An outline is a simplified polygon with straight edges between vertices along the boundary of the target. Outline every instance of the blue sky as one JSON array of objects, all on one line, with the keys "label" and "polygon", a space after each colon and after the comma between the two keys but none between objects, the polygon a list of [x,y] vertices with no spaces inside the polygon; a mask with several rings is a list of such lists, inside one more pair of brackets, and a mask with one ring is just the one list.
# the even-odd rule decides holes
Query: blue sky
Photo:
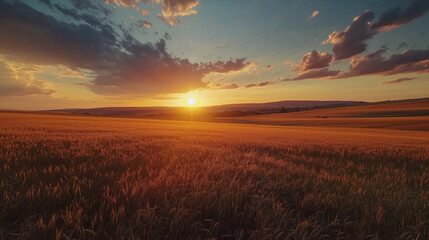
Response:
[{"label": "blue sky", "polygon": [[[145,106],[156,105],[179,106],[185,104],[186,97],[196,97],[200,105],[287,100],[355,100],[374,101],[392,99],[427,97],[429,64],[429,33],[427,29],[429,22],[429,2],[422,0],[355,0],[351,1],[305,0],[286,1],[280,0],[159,0],[149,1],[127,0],[88,0],[82,1],[28,0],[12,1],[6,0],[1,3],[3,10],[0,14],[1,31],[8,34],[0,36],[0,108],[37,109],[113,106]],[[19,28],[23,24],[29,28]]]}]

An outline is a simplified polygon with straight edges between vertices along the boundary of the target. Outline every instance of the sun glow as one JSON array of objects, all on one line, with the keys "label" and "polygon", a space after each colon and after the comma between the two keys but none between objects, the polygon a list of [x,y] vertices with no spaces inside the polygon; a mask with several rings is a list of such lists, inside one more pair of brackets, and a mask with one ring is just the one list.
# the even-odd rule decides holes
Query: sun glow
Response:
[{"label": "sun glow", "polygon": [[195,106],[197,102],[198,101],[194,98],[192,97],[188,97],[190,98],[187,98],[186,102],[187,102],[189,106]]}]

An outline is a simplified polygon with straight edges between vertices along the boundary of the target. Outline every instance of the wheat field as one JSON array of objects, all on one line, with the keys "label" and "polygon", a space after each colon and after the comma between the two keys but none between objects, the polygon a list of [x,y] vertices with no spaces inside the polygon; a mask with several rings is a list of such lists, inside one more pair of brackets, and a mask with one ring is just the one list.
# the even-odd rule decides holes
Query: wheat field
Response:
[{"label": "wheat field", "polygon": [[0,239],[429,239],[429,132],[380,129],[279,126],[168,121],[15,113],[0,113]]}]

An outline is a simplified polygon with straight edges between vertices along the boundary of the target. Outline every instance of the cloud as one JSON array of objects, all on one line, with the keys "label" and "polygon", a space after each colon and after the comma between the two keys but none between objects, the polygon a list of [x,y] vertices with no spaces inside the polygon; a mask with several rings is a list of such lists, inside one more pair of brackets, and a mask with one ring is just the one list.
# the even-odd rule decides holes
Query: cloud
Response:
[{"label": "cloud", "polygon": [[388,11],[381,15],[377,22],[373,24],[372,28],[377,30],[384,31],[389,31],[393,29],[397,28],[422,16],[429,10],[429,1],[425,0],[415,0],[411,1],[408,1],[412,3],[404,9],[400,7],[394,8]]},{"label": "cloud", "polygon": [[401,83],[406,81],[410,81],[416,79],[415,77],[411,78],[406,77],[404,78],[400,78],[395,80],[389,81],[384,81],[380,84],[388,84],[386,85],[392,84],[396,84]]},{"label": "cloud", "polygon": [[[80,24],[60,22],[56,18],[44,14],[18,1],[12,2],[0,1],[0,31],[8,34],[0,34],[0,54],[9,61],[42,65],[62,65],[72,69],[83,69],[91,72],[93,80],[85,85],[92,91],[104,95],[131,95],[144,96],[166,93],[182,93],[193,89],[204,88],[206,84],[201,79],[206,75],[212,73],[230,73],[246,71],[255,64],[251,62],[247,62],[245,58],[233,60],[202,63],[192,63],[188,60],[176,57],[169,53],[164,38],[154,43],[141,43],[121,28],[111,27],[107,21],[101,25],[97,22],[90,24]],[[82,12],[76,12],[74,16],[82,16]]]},{"label": "cloud", "polygon": [[[212,89],[235,89],[240,87],[238,85],[234,83],[228,84],[222,84],[218,82],[214,82],[210,81],[208,82],[207,83],[207,88]],[[220,80],[218,81],[220,81],[224,80],[222,79]]]},{"label": "cloud", "polygon": [[149,21],[144,21],[140,20],[139,23],[140,26],[146,28],[151,28],[152,27],[152,23],[148,22]]},{"label": "cloud", "polygon": [[149,11],[147,10],[142,10],[141,12],[141,16],[142,15],[144,16],[149,15]]},{"label": "cloud", "polygon": [[365,41],[375,35],[378,32],[371,27],[370,23],[374,18],[374,12],[367,10],[362,15],[355,17],[352,24],[343,31],[335,31],[329,35],[328,40],[324,41],[323,44],[327,44],[329,43],[333,44],[333,52],[335,56],[335,60],[339,60],[349,58],[360,53],[365,51],[367,47]]},{"label": "cloud", "polygon": [[314,18],[315,17],[320,13],[318,12],[320,11],[317,10],[313,11],[313,12],[310,17],[310,19]]},{"label": "cloud", "polygon": [[133,8],[137,7],[137,2],[138,4],[139,0],[105,0],[106,5],[107,4],[111,4],[112,3],[116,5],[116,6],[120,6],[128,8]]},{"label": "cloud", "polygon": [[278,80],[285,81],[295,81],[309,79],[325,78],[329,79],[336,76],[341,72],[339,71],[334,71],[330,70],[327,68],[322,68],[324,69],[319,69],[307,71],[294,78],[280,79]]},{"label": "cloud", "polygon": [[44,82],[35,78],[33,73],[38,71],[37,67],[28,65],[14,63],[0,59],[0,97],[13,96],[36,95],[49,95],[55,92],[55,91],[51,89],[47,89]]},{"label": "cloud", "polygon": [[16,60],[48,65],[55,65],[60,64],[64,65],[77,66],[84,68],[93,68],[95,63],[102,65],[106,64],[103,56],[115,53],[116,38],[112,28],[103,28],[103,30],[98,30],[86,24],[76,25],[60,22],[53,18],[35,10],[24,4],[17,2],[10,3],[2,1],[0,4],[0,32],[9,33],[0,35],[0,54],[5,55]]},{"label": "cloud", "polygon": [[225,62],[226,61],[218,61],[207,63],[205,63],[201,64],[202,68],[203,68],[209,73],[232,74],[233,74],[255,70],[258,66],[258,62],[248,62],[247,63],[246,58],[238,58],[240,59],[235,59],[234,61],[231,59]]},{"label": "cloud", "polygon": [[396,49],[396,50],[400,50],[402,48],[408,47],[408,44],[404,42],[401,42],[397,48]]},{"label": "cloud", "polygon": [[305,72],[294,78],[284,79],[279,79],[282,81],[292,81],[317,78],[334,79],[338,79],[370,75],[379,75],[383,76],[408,73],[429,73],[429,50],[407,50],[400,54],[394,54],[387,58],[382,56],[386,51],[386,49],[382,49],[378,51],[362,57],[354,56],[351,61],[349,68],[350,68],[349,72],[337,71],[332,71],[327,68],[316,70],[312,70]]},{"label": "cloud", "polygon": [[255,83],[249,84],[244,87],[248,88],[259,87],[263,87],[268,86],[274,84],[273,82],[267,81],[263,81],[265,82]]},{"label": "cloud", "polygon": [[334,78],[343,78],[367,75],[390,75],[413,72],[418,73],[429,72],[429,50],[407,50],[400,54],[392,54],[389,58],[385,58],[381,55],[386,52],[384,49],[376,52],[363,57],[353,57],[350,64],[350,72],[343,72]]},{"label": "cloud", "polygon": [[375,16],[373,12],[368,10],[354,19],[352,24],[343,31],[335,31],[329,35],[329,38],[321,43],[326,44],[333,44],[333,52],[335,56],[335,60],[347,59],[365,51],[367,48],[365,41],[371,38],[380,31],[388,31],[403,25],[424,15],[429,9],[429,1],[425,0],[413,0],[411,4],[405,9],[399,8],[395,8],[386,12],[379,18],[377,22],[371,25],[371,22]]},{"label": "cloud", "polygon": [[[199,0],[153,0],[154,2],[158,4],[162,4],[161,14],[158,15],[159,20],[160,19],[171,26],[176,25],[176,24],[182,22],[176,17],[181,16],[186,16],[198,13],[195,9],[195,7],[199,4]],[[145,0],[145,2],[146,2],[151,0]]]},{"label": "cloud", "polygon": [[172,40],[172,38],[170,34],[166,32],[165,32],[163,36],[165,40]]},{"label": "cloud", "polygon": [[272,65],[269,65],[265,67],[265,70],[270,70],[274,68]]},{"label": "cloud", "polygon": [[299,65],[299,70],[302,72],[310,70],[315,69],[323,68],[329,66],[332,61],[333,58],[331,54],[327,53],[321,53],[315,50],[304,55],[300,64]]},{"label": "cloud", "polygon": [[220,89],[235,89],[240,87],[237,85],[238,84],[233,83],[232,84],[224,85],[219,88]]}]

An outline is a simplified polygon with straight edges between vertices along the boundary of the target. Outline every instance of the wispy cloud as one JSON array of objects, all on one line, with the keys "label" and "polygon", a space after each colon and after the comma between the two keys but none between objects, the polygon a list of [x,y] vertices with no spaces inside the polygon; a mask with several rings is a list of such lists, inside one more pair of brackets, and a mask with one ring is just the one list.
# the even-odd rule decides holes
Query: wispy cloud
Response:
[{"label": "wispy cloud", "polygon": [[259,87],[263,87],[268,86],[274,84],[273,82],[267,81],[263,81],[265,82],[255,83],[249,84],[244,87],[248,88]]},{"label": "wispy cloud", "polygon": [[274,68],[274,66],[270,65],[269,65],[265,67],[265,70],[270,70]]},{"label": "wispy cloud", "polygon": [[0,97],[16,96],[33,95],[49,95],[55,92],[54,90],[47,88],[45,82],[41,80],[34,77],[34,73],[38,72],[38,68],[33,65],[16,63],[0,59]]},{"label": "wispy cloud", "polygon": [[386,85],[392,84],[396,84],[401,83],[406,81],[410,81],[416,79],[415,77],[411,78],[406,77],[404,78],[400,78],[395,80],[389,81],[384,81],[380,84],[388,84]]}]

